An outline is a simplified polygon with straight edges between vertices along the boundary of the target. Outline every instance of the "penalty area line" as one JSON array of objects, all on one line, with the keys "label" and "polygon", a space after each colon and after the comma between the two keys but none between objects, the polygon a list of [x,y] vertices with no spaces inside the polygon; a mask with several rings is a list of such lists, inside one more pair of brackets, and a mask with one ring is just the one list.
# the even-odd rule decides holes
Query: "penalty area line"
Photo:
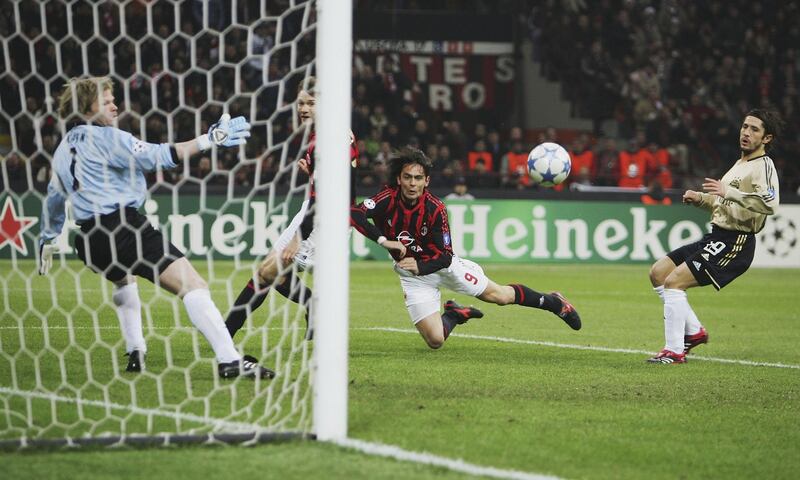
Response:
[{"label": "penalty area line", "polygon": [[[485,340],[509,343],[544,346],[549,347],[616,353],[648,355],[653,355],[652,351],[584,345],[566,344],[546,341],[526,340],[503,337],[478,335],[455,333],[450,336],[478,340]],[[699,356],[692,354],[690,359],[694,360],[751,366],[794,369],[800,369],[800,365],[792,364],[775,363],[713,357]],[[364,327],[355,329],[362,330],[384,331],[396,333],[417,334],[417,330],[404,329],[388,327]]]},{"label": "penalty area line", "polygon": [[461,459],[454,459],[421,452],[408,451],[396,446],[370,442],[351,438],[341,440],[333,440],[329,442],[344,448],[353,449],[365,454],[393,458],[397,460],[434,466],[472,475],[515,480],[558,480],[558,477],[512,470],[506,470],[468,463]]}]

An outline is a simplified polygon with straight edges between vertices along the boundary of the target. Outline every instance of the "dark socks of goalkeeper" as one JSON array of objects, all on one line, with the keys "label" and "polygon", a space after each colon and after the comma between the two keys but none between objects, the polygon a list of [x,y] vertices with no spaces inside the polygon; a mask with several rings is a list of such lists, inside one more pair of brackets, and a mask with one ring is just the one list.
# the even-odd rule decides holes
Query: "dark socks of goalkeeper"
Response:
[{"label": "dark socks of goalkeeper", "polygon": [[249,313],[254,311],[261,306],[267,296],[269,289],[269,284],[260,284],[257,290],[252,279],[251,279],[236,299],[233,306],[226,319],[226,326],[232,338],[243,325]]},{"label": "dark socks of goalkeeper", "polygon": [[519,305],[546,310],[557,314],[561,311],[562,305],[562,301],[553,295],[540,293],[520,284],[509,284],[514,290],[515,296],[514,303]]},{"label": "dark socks of goalkeeper", "polygon": [[443,326],[444,338],[447,339],[452,331],[458,324],[459,316],[456,312],[452,311],[446,311],[442,316],[442,322]]}]

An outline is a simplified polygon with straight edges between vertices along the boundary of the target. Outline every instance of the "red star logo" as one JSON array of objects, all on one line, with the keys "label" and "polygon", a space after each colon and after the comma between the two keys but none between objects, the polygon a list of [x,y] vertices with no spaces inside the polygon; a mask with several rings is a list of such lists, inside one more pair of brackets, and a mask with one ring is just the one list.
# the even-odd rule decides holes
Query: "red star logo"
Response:
[{"label": "red star logo", "polygon": [[7,196],[0,215],[0,250],[8,243],[19,252],[23,255],[27,255],[28,253],[26,244],[21,234],[32,227],[38,220],[36,217],[18,217],[12,198]]}]

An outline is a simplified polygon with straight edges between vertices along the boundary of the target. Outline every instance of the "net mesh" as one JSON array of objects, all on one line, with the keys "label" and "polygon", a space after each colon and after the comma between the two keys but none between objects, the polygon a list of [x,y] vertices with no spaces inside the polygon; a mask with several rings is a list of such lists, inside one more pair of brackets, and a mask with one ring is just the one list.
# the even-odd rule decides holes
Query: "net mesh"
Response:
[{"label": "net mesh", "polygon": [[[142,373],[125,372],[125,348],[113,302],[114,286],[78,261],[72,247],[77,228],[68,216],[53,269],[48,276],[37,276],[35,257],[40,214],[52,156],[66,129],[57,116],[57,95],[69,77],[111,76],[120,112],[118,127],[149,143],[186,141],[207,131],[223,112],[244,116],[253,124],[252,136],[244,148],[217,149],[196,156],[175,170],[155,172],[148,177],[149,198],[142,211],[187,257],[207,283],[223,317],[244,285],[255,276],[257,261],[267,254],[306,194],[307,185],[294,163],[306,151],[308,132],[299,127],[293,106],[297,85],[312,73],[315,49],[315,3],[300,0],[176,2],[170,1],[4,1],[0,1],[1,66],[0,127],[2,149],[3,219],[0,252],[0,283],[3,291],[0,336],[0,443],[23,445],[47,441],[77,443],[90,439],[116,444],[152,438],[165,442],[186,438],[257,440],[271,434],[311,431],[311,343],[305,340],[305,310],[273,293],[233,340],[240,351],[252,355],[277,373],[275,380],[219,380],[212,349],[190,322],[180,299],[139,278],[144,335],[148,348],[146,368]],[[296,272],[307,283],[307,273]]]}]

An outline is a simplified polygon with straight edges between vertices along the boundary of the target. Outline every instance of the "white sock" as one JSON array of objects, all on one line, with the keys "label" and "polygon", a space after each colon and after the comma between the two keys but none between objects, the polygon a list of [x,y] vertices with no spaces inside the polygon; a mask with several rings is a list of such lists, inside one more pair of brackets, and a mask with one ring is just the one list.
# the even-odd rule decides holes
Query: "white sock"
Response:
[{"label": "white sock", "polygon": [[116,288],[112,296],[113,301],[116,307],[115,310],[119,321],[122,334],[126,344],[126,352],[130,353],[136,349],[145,354],[146,346],[142,329],[141,303],[137,283],[132,283],[121,287]]},{"label": "white sock", "polygon": [[[702,325],[690,305],[688,307],[689,309],[688,315],[686,320],[684,335],[693,335],[700,332]],[[664,300],[664,285],[655,287],[654,288],[655,293],[658,294],[662,301],[663,304]],[[687,301],[688,306],[688,300]]]},{"label": "white sock", "polygon": [[684,334],[686,322],[690,309],[685,291],[676,289],[664,289],[664,311],[665,337],[666,341],[665,348],[675,353],[683,353],[684,349]]},{"label": "white sock", "polygon": [[687,299],[688,315],[686,319],[685,331],[685,335],[693,335],[699,333],[702,327],[702,325],[695,313],[689,304]]},{"label": "white sock", "polygon": [[654,292],[659,296],[662,301],[663,304],[664,300],[664,286],[662,285],[653,288]]},{"label": "white sock", "polygon": [[228,363],[242,358],[236,349],[229,333],[225,326],[224,319],[211,298],[209,290],[205,289],[195,289],[184,295],[183,300],[190,319],[210,344],[219,363]]}]

